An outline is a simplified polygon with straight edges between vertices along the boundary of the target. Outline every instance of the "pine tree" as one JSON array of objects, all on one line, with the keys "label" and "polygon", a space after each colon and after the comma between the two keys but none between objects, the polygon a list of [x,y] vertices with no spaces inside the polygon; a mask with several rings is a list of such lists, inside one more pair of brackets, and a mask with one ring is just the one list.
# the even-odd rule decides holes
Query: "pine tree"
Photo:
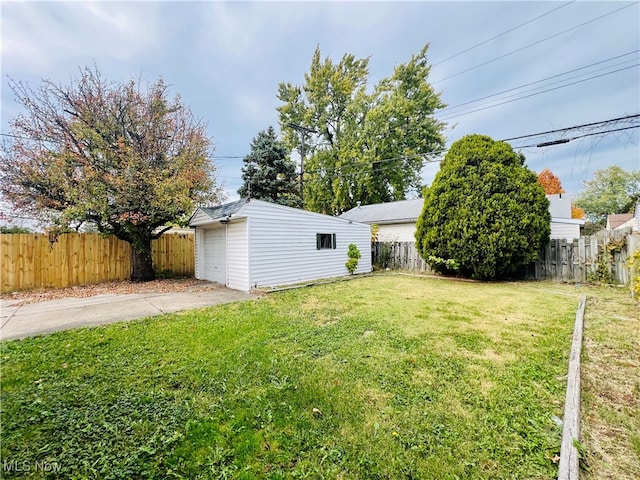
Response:
[{"label": "pine tree", "polygon": [[262,131],[251,141],[251,151],[243,160],[242,176],[243,184],[237,192],[242,198],[254,198],[293,207],[301,207],[301,201],[298,190],[296,168],[295,164],[290,160],[286,145],[278,139],[274,129],[270,126],[266,131]]}]

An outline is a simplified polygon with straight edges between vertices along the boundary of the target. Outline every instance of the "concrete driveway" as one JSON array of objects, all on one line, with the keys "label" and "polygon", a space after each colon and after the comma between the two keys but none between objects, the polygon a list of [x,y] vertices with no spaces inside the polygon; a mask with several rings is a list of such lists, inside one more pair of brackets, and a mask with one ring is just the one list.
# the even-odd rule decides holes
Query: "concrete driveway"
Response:
[{"label": "concrete driveway", "polygon": [[73,328],[98,325],[141,318],[197,308],[259,298],[254,295],[224,288],[205,291],[172,293],[126,294],[106,294],[82,298],[68,298],[34,303],[21,306],[15,306],[20,301],[4,300],[0,301],[0,340],[14,339]]}]

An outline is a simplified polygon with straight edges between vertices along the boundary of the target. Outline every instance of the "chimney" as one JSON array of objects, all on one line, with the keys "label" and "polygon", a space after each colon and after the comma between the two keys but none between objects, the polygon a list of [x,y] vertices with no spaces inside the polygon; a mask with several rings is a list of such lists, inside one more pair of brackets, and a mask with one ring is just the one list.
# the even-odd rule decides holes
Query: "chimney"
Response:
[{"label": "chimney", "polygon": [[361,208],[361,201],[357,201],[357,209],[360,210]]}]

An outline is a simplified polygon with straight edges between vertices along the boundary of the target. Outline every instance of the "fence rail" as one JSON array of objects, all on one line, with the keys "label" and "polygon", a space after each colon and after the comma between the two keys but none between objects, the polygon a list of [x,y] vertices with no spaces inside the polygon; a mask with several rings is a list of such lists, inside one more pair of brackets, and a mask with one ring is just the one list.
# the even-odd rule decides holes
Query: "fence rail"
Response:
[{"label": "fence rail", "polygon": [[[593,279],[608,280],[613,283],[626,284],[630,281],[629,270],[626,264],[627,258],[636,250],[640,248],[640,235],[632,234],[630,230],[621,231],[603,231],[588,237],[581,237],[571,242],[556,239],[551,241],[540,253],[539,260],[531,264],[522,274],[526,279],[559,281],[573,283],[580,283]],[[426,273],[434,273],[427,263],[420,257],[414,242],[378,242],[372,244],[372,263],[379,268],[385,268],[418,271]]]},{"label": "fence rail", "polygon": [[[129,244],[112,236],[105,238],[98,234],[87,233],[60,234],[54,242],[46,234],[0,234],[1,258],[1,292],[53,287],[57,288],[129,279],[131,271],[131,250]],[[189,233],[167,233],[152,242],[152,255],[156,272],[167,271],[182,275],[194,275],[194,235]]]}]

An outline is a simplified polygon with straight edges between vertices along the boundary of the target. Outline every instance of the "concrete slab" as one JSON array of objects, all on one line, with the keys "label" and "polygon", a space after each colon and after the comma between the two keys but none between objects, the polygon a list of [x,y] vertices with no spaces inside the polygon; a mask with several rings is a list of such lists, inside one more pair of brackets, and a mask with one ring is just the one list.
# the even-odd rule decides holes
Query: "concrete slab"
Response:
[{"label": "concrete slab", "polygon": [[133,294],[121,295],[111,294],[80,298],[69,298],[35,303],[16,307],[7,302],[0,304],[1,323],[0,340],[22,338],[30,336],[73,328],[98,325],[141,318],[179,311],[259,298],[255,295],[222,288],[208,291],[155,294]]}]

